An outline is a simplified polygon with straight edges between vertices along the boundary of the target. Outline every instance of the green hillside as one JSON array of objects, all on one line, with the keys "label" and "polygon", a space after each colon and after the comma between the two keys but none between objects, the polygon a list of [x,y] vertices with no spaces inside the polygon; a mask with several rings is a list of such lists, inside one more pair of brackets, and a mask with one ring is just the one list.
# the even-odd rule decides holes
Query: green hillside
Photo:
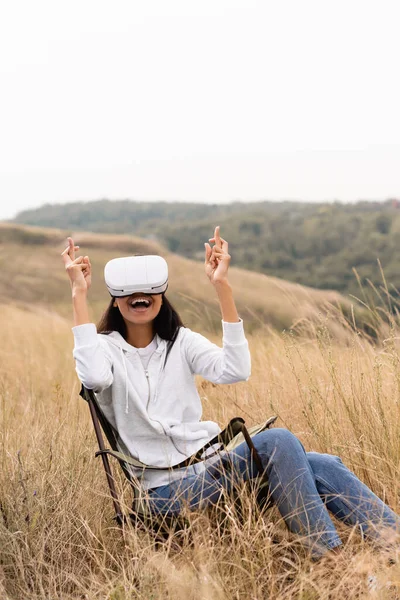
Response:
[{"label": "green hillside", "polygon": [[333,289],[344,293],[361,294],[353,269],[355,268],[364,284],[369,288],[368,279],[378,288],[382,281],[377,259],[381,262],[388,282],[400,290],[400,210],[398,201],[374,202],[359,202],[355,204],[283,202],[235,203],[227,205],[191,204],[181,203],[118,201],[101,200],[93,202],[58,205],[46,205],[38,209],[21,212],[14,222],[49,227],[59,227],[113,233],[128,233],[159,242],[169,250],[188,258],[201,259],[203,244],[216,224],[220,224],[222,233],[229,241],[234,262],[241,267],[320,289]]}]

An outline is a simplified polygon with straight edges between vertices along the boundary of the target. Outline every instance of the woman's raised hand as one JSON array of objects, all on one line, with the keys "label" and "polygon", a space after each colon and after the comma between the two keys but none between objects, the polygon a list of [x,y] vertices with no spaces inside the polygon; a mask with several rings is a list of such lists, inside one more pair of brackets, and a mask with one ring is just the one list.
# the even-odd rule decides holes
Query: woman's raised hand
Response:
[{"label": "woman's raised hand", "polygon": [[212,284],[214,285],[228,281],[228,270],[231,258],[228,252],[228,242],[220,237],[220,226],[217,226],[214,233],[214,237],[208,240],[215,245],[211,248],[210,243],[205,243],[205,271]]},{"label": "woman's raised hand", "polygon": [[72,238],[68,237],[68,245],[61,255],[63,259],[66,270],[70,280],[71,286],[73,291],[82,291],[87,292],[91,285],[91,264],[88,256],[80,256],[75,259],[75,251],[79,249],[79,246],[75,246]]}]

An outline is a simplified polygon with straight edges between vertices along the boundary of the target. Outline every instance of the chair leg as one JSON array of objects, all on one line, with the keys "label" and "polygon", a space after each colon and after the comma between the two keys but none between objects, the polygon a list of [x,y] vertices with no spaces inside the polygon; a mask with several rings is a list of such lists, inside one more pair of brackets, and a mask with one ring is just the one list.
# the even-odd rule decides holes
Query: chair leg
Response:
[{"label": "chair leg", "polygon": [[[124,521],[124,516],[121,508],[116,490],[115,485],[107,455],[103,453],[101,455],[107,479],[108,484],[114,507],[115,513],[116,513],[114,518],[120,526]],[[104,442],[102,436],[95,409],[92,398],[89,395],[87,400],[89,405],[90,412],[95,431],[95,432],[99,447],[101,451],[105,450]]]}]

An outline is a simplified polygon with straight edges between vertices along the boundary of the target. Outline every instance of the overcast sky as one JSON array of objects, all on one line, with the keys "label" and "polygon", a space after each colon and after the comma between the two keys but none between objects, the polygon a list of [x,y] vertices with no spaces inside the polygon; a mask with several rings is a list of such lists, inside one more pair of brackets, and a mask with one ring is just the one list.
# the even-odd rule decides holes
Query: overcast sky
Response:
[{"label": "overcast sky", "polygon": [[11,218],[19,210],[47,203],[105,198],[118,199],[218,201],[266,199],[342,200],[377,199],[400,196],[399,4],[397,0],[258,0],[112,0],[18,0],[0,3],[0,218]]}]

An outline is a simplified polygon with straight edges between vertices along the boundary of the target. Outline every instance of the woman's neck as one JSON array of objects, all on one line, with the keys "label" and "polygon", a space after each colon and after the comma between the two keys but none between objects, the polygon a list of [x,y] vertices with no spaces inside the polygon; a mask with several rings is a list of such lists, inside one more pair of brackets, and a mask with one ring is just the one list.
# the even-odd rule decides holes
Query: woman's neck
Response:
[{"label": "woman's neck", "polygon": [[127,329],[127,337],[126,341],[131,345],[137,348],[144,348],[150,344],[154,336],[154,332],[152,323],[145,323],[142,325],[140,324],[126,323]]}]

